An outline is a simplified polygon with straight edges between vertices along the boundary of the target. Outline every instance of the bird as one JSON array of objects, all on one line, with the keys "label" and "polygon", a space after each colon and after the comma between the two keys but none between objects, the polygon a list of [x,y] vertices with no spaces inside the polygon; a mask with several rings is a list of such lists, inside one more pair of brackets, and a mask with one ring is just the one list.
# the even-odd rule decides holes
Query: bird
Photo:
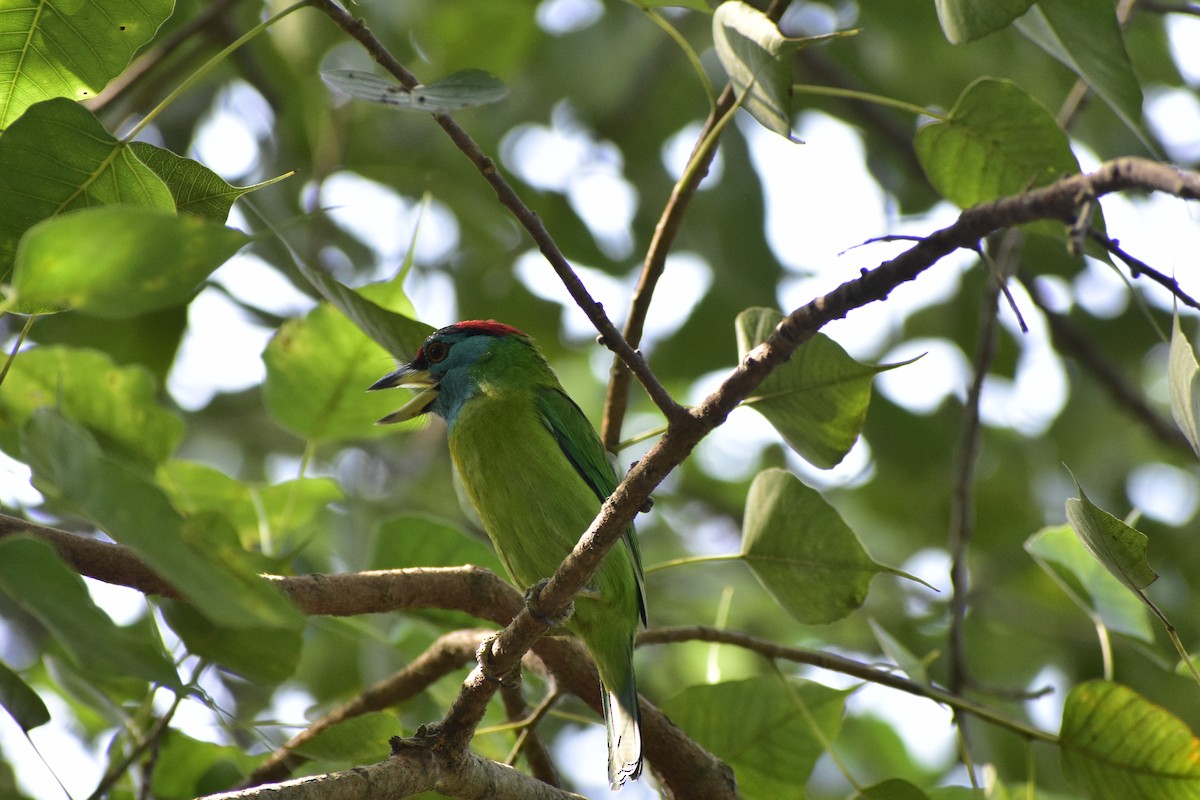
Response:
[{"label": "bird", "polygon": [[[429,334],[414,357],[374,383],[369,390],[404,387],[416,390],[409,402],[377,422],[388,425],[432,413],[446,420],[449,451],[468,495],[511,581],[528,594],[554,573],[619,483],[613,464],[588,418],[567,394],[535,342],[518,328],[490,319],[458,322]],[[642,563],[635,531],[631,526],[607,554],[589,584],[574,600],[574,611],[564,625],[585,643],[598,668],[608,741],[608,777],[612,790],[640,776],[643,763],[638,695],[632,661],[634,635],[647,622]]]}]

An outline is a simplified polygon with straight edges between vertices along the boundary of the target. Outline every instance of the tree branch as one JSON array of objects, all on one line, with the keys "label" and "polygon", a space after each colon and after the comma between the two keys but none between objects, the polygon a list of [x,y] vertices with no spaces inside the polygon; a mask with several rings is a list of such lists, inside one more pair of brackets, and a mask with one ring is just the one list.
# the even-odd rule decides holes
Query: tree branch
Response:
[{"label": "tree branch", "polygon": [[642,632],[638,638],[638,645],[666,644],[693,641],[703,641],[737,646],[760,654],[768,658],[779,659],[806,664],[858,678],[943,703],[955,709],[967,712],[1026,737],[1050,743],[1057,743],[1058,737],[1001,715],[988,708],[938,688],[918,683],[886,670],[833,654],[801,648],[788,647],[741,632],[718,629],[707,626],[691,626],[653,629]]},{"label": "tree branch", "polygon": [[[579,307],[588,317],[605,343],[636,375],[652,399],[668,419],[677,418],[684,412],[660,383],[639,352],[626,341],[606,314],[601,304],[594,300],[582,282],[573,270],[539,216],[526,205],[500,172],[493,160],[487,156],[465,130],[446,114],[434,114],[433,118],[458,148],[472,163],[495,192],[499,201],[526,230]],[[411,89],[419,84],[418,79],[399,62],[367,28],[363,22],[355,19],[333,0],[312,0],[312,4],[363,46],[371,57],[405,86]]]},{"label": "tree branch", "polygon": [[276,750],[245,777],[240,786],[246,788],[283,780],[308,759],[295,753],[296,749],[334,725],[356,716],[383,709],[401,702],[422,692],[436,681],[473,660],[480,643],[494,632],[486,629],[455,630],[438,638],[411,664],[319,718]]},{"label": "tree branch", "polygon": [[[714,105],[700,131],[686,168],[674,187],[655,227],[631,301],[629,313],[624,329],[624,337],[632,348],[640,346],[654,290],[664,270],[667,257],[681,226],[688,207],[700,184],[707,175],[716,152],[725,118],[738,108],[733,84],[727,84]],[[601,429],[601,438],[606,450],[617,453],[624,418],[628,407],[631,373],[623,359],[615,358],[611,367]],[[791,0],[774,0],[764,14],[778,23]]]}]

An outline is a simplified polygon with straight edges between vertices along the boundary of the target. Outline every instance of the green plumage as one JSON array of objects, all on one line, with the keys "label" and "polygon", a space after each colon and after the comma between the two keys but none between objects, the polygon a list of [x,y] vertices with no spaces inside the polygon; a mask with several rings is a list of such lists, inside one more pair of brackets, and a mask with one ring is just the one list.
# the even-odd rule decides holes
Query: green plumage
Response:
[{"label": "green plumage", "polygon": [[[616,488],[617,476],[591,424],[565,392],[545,360],[526,335],[498,323],[471,322],[448,327],[431,335],[414,361],[381,380],[374,388],[404,385],[427,389],[386,421],[396,421],[430,410],[447,419],[450,451],[469,496],[511,579],[523,590],[552,575],[597,514],[602,502]],[[633,529],[610,551],[588,587],[575,600],[575,612],[566,625],[583,640],[596,661],[604,688],[610,752],[609,775],[614,788],[641,772],[641,750],[636,688],[632,666],[633,640],[638,624],[645,620],[640,557]]]}]

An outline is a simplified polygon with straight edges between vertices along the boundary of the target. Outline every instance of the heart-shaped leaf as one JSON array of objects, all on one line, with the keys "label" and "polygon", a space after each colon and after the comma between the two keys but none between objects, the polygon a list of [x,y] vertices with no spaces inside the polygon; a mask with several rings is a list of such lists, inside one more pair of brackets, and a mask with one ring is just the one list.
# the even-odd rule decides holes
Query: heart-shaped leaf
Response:
[{"label": "heart-shaped leaf", "polygon": [[820,495],[786,470],[768,469],[755,476],[747,496],[741,554],[763,586],[794,618],[805,623],[829,623],[842,618],[860,606],[866,597],[870,580],[878,571],[894,571],[875,562],[869,557],[854,533]]},{"label": "heart-shaped leaf", "polygon": [[[871,381],[876,374],[904,364],[876,366],[862,364],[849,357],[841,346],[823,334],[819,333],[799,347],[789,361],[774,371],[743,404],[764,416],[795,451],[816,467],[827,469],[836,466],[850,450],[860,434],[870,400]],[[743,356],[766,339],[783,318],[781,312],[765,308],[750,308],[739,314],[736,321],[739,355]]]}]

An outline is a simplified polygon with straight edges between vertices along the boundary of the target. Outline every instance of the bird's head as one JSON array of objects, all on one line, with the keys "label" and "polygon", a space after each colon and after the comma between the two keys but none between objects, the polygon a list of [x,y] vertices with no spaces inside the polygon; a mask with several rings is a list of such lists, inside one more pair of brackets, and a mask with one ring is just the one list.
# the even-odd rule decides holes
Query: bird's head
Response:
[{"label": "bird's head", "polygon": [[385,376],[369,387],[370,391],[400,387],[416,390],[414,396],[398,410],[379,420],[377,424],[388,424],[406,421],[432,411],[446,417],[451,406],[444,396],[439,403],[439,394],[445,391],[458,394],[460,403],[471,384],[471,368],[484,361],[499,341],[515,337],[528,342],[526,335],[516,328],[493,320],[458,322],[436,331],[427,338],[412,360]]}]

